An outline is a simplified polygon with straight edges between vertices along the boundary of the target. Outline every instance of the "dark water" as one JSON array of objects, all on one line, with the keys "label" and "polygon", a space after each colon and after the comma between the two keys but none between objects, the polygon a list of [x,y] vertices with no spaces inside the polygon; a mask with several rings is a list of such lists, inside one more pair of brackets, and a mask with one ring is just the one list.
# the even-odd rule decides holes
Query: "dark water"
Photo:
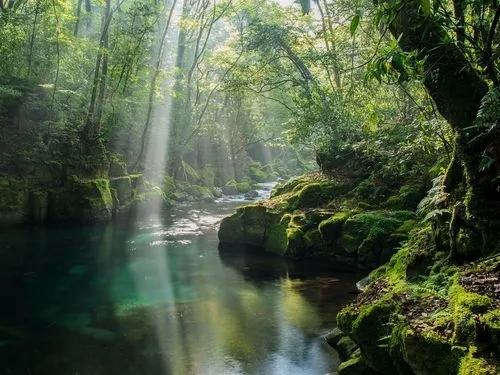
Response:
[{"label": "dark water", "polygon": [[128,374],[205,374],[322,375],[335,370],[338,362],[336,354],[318,337],[333,325],[339,306],[352,298],[353,282],[360,276],[336,273],[303,263],[296,265],[277,260],[247,257],[220,257],[215,229],[219,220],[232,208],[225,204],[201,209],[185,208],[172,213],[167,219],[93,227],[64,227],[16,229],[0,232],[0,374],[63,374],[67,375]]}]

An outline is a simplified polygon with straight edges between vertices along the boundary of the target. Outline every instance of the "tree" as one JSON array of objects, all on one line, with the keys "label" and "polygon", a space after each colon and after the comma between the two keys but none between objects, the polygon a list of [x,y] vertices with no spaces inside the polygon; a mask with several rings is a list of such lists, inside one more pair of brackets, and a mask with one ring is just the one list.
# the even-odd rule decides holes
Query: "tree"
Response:
[{"label": "tree", "polygon": [[[498,235],[500,228],[500,182],[499,178],[500,164],[500,142],[498,100],[497,62],[491,53],[494,41],[498,35],[497,28],[500,7],[496,1],[487,2],[494,12],[494,17],[482,17],[490,20],[489,31],[481,65],[472,59],[473,55],[464,50],[468,40],[473,41],[478,38],[467,34],[481,21],[475,14],[467,14],[467,21],[471,23],[470,28],[464,28],[464,18],[469,6],[464,2],[455,2],[456,36],[446,26],[450,14],[441,12],[449,2],[436,2],[434,10],[428,8],[429,1],[397,1],[397,8],[385,1],[377,2],[379,13],[404,52],[416,52],[423,63],[423,82],[442,116],[447,120],[455,134],[454,141],[454,155],[444,182],[444,192],[454,195],[451,202],[450,237],[451,255],[457,260],[480,256],[498,250]],[[465,192],[459,191],[459,182],[465,180]],[[488,94],[489,86],[493,88]]]}]

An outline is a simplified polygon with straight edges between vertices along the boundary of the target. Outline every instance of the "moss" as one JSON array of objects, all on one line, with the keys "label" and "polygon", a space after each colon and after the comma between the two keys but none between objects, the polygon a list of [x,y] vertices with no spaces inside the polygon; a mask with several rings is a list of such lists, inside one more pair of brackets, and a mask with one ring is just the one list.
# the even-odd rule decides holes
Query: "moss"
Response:
[{"label": "moss", "polygon": [[265,250],[269,251],[283,255],[287,252],[288,246],[287,229],[288,223],[285,221],[270,227],[266,235],[266,239],[264,245]]},{"label": "moss", "polygon": [[105,179],[80,180],[74,176],[65,187],[55,190],[50,190],[48,198],[48,216],[52,219],[59,220],[64,219],[90,221],[88,222],[101,221],[111,218],[113,206],[113,198],[111,193],[109,180]]},{"label": "moss", "polygon": [[250,177],[252,181],[259,182],[264,182],[269,181],[271,177],[269,173],[268,172],[264,170],[264,168],[261,164],[257,162],[254,162],[248,165],[247,172],[248,176]]},{"label": "moss", "polygon": [[239,182],[236,184],[236,188],[239,193],[244,193],[249,192],[252,188],[251,184],[248,182]]},{"label": "moss", "polygon": [[358,214],[351,217],[346,220],[342,228],[342,232],[339,243],[342,248],[349,254],[357,254],[358,258],[358,267],[365,269],[372,269],[380,265],[389,259],[395,251],[398,244],[391,241],[390,235],[401,225],[400,221],[391,217],[390,214],[382,211],[373,211],[373,212]]},{"label": "moss", "polygon": [[356,200],[365,202],[370,205],[378,205],[385,200],[390,193],[389,189],[384,185],[374,182],[369,179],[367,179],[358,184],[353,190],[352,192]]},{"label": "moss", "polygon": [[347,187],[343,185],[339,185],[331,181],[327,181],[329,182],[311,183],[306,185],[301,189],[299,194],[297,203],[297,207],[301,209],[306,208],[323,206],[337,196],[339,196],[347,191]]},{"label": "moss", "polygon": [[299,228],[293,227],[289,227],[286,229],[287,243],[287,252],[289,255],[296,256],[303,254],[306,247],[306,242],[304,238],[304,232]]},{"label": "moss", "polygon": [[322,244],[323,244],[322,237],[318,229],[313,229],[307,231],[304,236],[305,244],[307,247],[316,249],[317,250],[321,249],[323,247]]},{"label": "moss", "polygon": [[364,357],[368,365],[372,368],[383,373],[394,373],[394,366],[387,347],[382,345],[382,340],[390,334],[391,328],[388,324],[395,309],[393,304],[381,301],[362,308],[352,323],[352,328],[350,334],[359,346]]},{"label": "moss", "polygon": [[130,176],[123,176],[125,177],[115,178],[110,181],[110,187],[116,191],[116,197],[118,205],[122,206],[128,203],[132,200],[133,196],[131,180]]},{"label": "moss", "polygon": [[377,373],[368,367],[362,357],[355,357],[341,363],[338,368],[338,375],[376,375]]},{"label": "moss", "polygon": [[425,188],[421,185],[417,185],[409,184],[401,187],[397,195],[390,196],[383,204],[384,208],[395,210],[415,210],[418,204],[422,199],[425,195]]},{"label": "moss", "polygon": [[411,329],[406,329],[403,333],[402,342],[403,352],[403,356],[405,360],[416,374],[431,375],[439,375],[456,374],[460,358],[464,354],[459,350],[455,350],[449,342],[431,329],[425,329],[421,332],[417,332]]},{"label": "moss", "polygon": [[500,348],[500,309],[496,309],[487,313],[480,317],[480,322],[482,326],[483,335],[484,335],[483,341],[487,342],[488,345],[493,347]]},{"label": "moss", "polygon": [[161,188],[147,181],[143,181],[144,186],[135,190],[133,199],[127,207],[129,211],[137,213],[141,215],[146,216],[153,212],[158,213],[171,205],[171,199],[165,195]]},{"label": "moss", "polygon": [[119,177],[128,175],[127,168],[127,166],[121,155],[117,154],[112,154],[109,159],[110,159],[109,169],[108,173],[109,177]]},{"label": "moss", "polygon": [[416,226],[417,222],[415,220],[409,219],[411,220],[405,220],[395,231],[396,233],[403,234],[407,234]]},{"label": "moss", "polygon": [[453,343],[462,344],[472,341],[476,335],[476,322],[474,318],[474,314],[486,312],[491,306],[491,299],[486,296],[468,292],[458,283],[458,275],[457,273],[453,284],[449,290],[450,306],[453,316],[454,327],[453,338]]},{"label": "moss", "polygon": [[289,227],[300,228],[306,225],[307,224],[307,220],[304,214],[300,213],[301,214],[293,214],[289,223]]},{"label": "moss", "polygon": [[461,359],[457,375],[498,375],[500,369],[495,364],[489,363],[487,359],[478,356],[476,348],[472,346],[469,350],[468,354]]},{"label": "moss", "polygon": [[333,242],[337,240],[341,232],[342,226],[347,219],[351,216],[349,211],[340,212],[335,214],[329,218],[321,222],[318,227],[319,231],[321,235],[324,240],[329,242]]},{"label": "moss", "polygon": [[335,347],[339,354],[340,358],[344,358],[346,359],[350,357],[358,347],[357,345],[349,336],[345,335],[336,343]]}]

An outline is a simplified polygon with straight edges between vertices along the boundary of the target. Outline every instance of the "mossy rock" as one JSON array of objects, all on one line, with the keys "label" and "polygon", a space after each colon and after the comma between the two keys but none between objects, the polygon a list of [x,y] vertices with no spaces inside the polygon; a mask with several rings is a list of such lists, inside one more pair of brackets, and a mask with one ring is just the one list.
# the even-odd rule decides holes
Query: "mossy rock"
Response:
[{"label": "mossy rock", "polygon": [[297,199],[296,207],[300,209],[315,207],[320,207],[327,204],[334,198],[346,192],[349,188],[345,185],[339,185],[334,182],[323,182],[319,183],[314,183],[308,184],[301,189]]},{"label": "mossy rock", "polygon": [[398,194],[389,197],[382,205],[384,208],[392,210],[415,210],[420,202],[424,197],[426,192],[424,186],[418,185],[409,184],[401,187]]},{"label": "mossy rock", "polygon": [[273,225],[269,228],[266,234],[266,238],[264,244],[264,250],[282,255],[284,255],[287,251],[288,247],[288,243],[287,232],[288,222],[281,220],[280,222]]},{"label": "mossy rock", "polygon": [[235,187],[239,193],[245,193],[249,192],[252,188],[251,184],[248,182],[238,182]]},{"label": "mossy rock", "polygon": [[252,181],[259,182],[266,182],[271,180],[272,178],[270,174],[262,169],[261,168],[260,166],[254,165],[249,165],[247,173],[249,177],[250,177]]},{"label": "mossy rock", "polygon": [[454,277],[454,282],[449,290],[450,308],[452,312],[454,325],[453,340],[454,344],[466,344],[474,340],[477,333],[476,331],[477,325],[474,316],[477,314],[484,313],[488,311],[492,304],[491,299],[487,296],[469,292],[459,285],[458,281],[458,274]]},{"label": "mossy rock", "polygon": [[287,254],[292,256],[296,256],[303,255],[307,246],[306,240],[304,236],[304,232],[300,228],[296,227],[289,227],[286,229],[287,243]]},{"label": "mossy rock", "polygon": [[[270,250],[275,246],[277,252],[281,253],[284,248],[280,245],[283,241],[281,235],[276,238],[280,230],[284,230],[288,224],[281,224],[282,215],[259,204],[252,204],[238,208],[234,214],[223,219],[218,234],[220,243],[241,244],[250,245],[264,248]],[[269,233],[272,233],[272,239],[269,239]]]},{"label": "mossy rock", "polygon": [[352,192],[356,200],[360,201],[365,202],[370,205],[378,205],[382,202],[385,201],[390,194],[390,191],[386,185],[377,184],[370,180],[364,180],[355,187]]},{"label": "mossy rock", "polygon": [[115,178],[110,180],[110,188],[116,190],[116,197],[118,206],[123,206],[131,202],[133,198],[133,193],[131,180],[130,176],[125,176],[123,177]]},{"label": "mossy rock", "polygon": [[408,329],[403,332],[401,340],[402,340],[401,346],[403,350],[402,354],[405,361],[410,367],[415,374],[424,375],[439,375],[456,374],[458,371],[458,367],[460,359],[463,355],[463,351],[453,347],[446,339],[430,329],[421,332],[417,332],[411,329]]},{"label": "mossy rock", "polygon": [[336,343],[335,347],[339,354],[340,358],[342,358],[346,359],[350,358],[353,353],[358,349],[358,346],[349,336],[345,335],[344,336],[340,338],[338,342]]},{"label": "mossy rock", "polygon": [[363,358],[361,357],[355,357],[341,363],[338,368],[338,375],[377,375],[379,374],[367,366]]},{"label": "mossy rock", "polygon": [[321,250],[323,247],[323,240],[320,232],[316,229],[312,229],[305,232],[304,238],[306,247],[312,249],[310,250],[315,252]]},{"label": "mossy rock", "polygon": [[491,359],[487,359],[480,356],[477,352],[477,348],[473,346],[469,348],[468,354],[462,358],[459,364],[458,375],[498,375],[500,372],[499,364],[491,363]]},{"label": "mossy rock", "polygon": [[237,182],[234,180],[229,180],[222,188],[222,190],[223,194],[228,195],[235,195],[239,194],[237,187]]},{"label": "mossy rock", "polygon": [[236,213],[232,215],[225,217],[222,221],[219,228],[218,235],[219,240],[221,243],[238,244],[242,242],[243,238],[243,229],[244,231],[242,215],[241,213]]},{"label": "mossy rock", "polygon": [[59,220],[76,220],[89,222],[102,221],[110,219],[112,214],[113,206],[113,200],[108,179],[81,180],[74,178],[62,189],[52,190],[49,192],[48,203],[48,215],[50,219]]},{"label": "mossy rock", "polygon": [[351,307],[344,308],[337,316],[337,323],[340,329],[350,335],[359,346],[368,366],[384,374],[395,374],[397,373],[387,347],[381,344],[383,339],[389,336],[391,332],[391,328],[388,324],[395,309],[393,304],[385,302],[377,302],[368,306],[363,306],[359,312]]},{"label": "mossy rock", "polygon": [[480,317],[480,322],[482,326],[483,335],[487,337],[486,341],[488,346],[497,347],[495,348],[500,348],[500,309],[496,309],[485,314]]},{"label": "mossy rock", "polygon": [[109,169],[108,173],[109,177],[120,177],[128,175],[127,166],[121,155],[114,154],[110,159]]},{"label": "mossy rock", "polygon": [[162,188],[146,180],[143,187],[140,189],[135,189],[133,193],[133,200],[125,208],[122,212],[137,215],[141,217],[146,217],[154,213],[156,214],[163,211],[171,206],[172,202],[172,197],[167,197]]},{"label": "mossy rock", "polygon": [[184,201],[213,201],[214,197],[210,188],[194,184],[185,183],[187,184],[180,186],[181,191],[186,194],[183,198]]},{"label": "mossy rock", "polygon": [[321,222],[318,227],[320,233],[324,241],[328,243],[333,243],[339,238],[342,228],[342,226],[349,217],[351,212],[345,211],[343,212],[339,212],[333,215],[327,219],[322,221]]},{"label": "mossy rock", "polygon": [[398,244],[391,241],[391,235],[402,223],[398,220],[390,216],[390,214],[382,211],[375,211],[371,212],[358,214],[348,218],[342,226],[342,232],[339,241],[340,247],[348,254],[356,255],[358,267],[361,269],[371,270],[388,261],[395,252]]},{"label": "mossy rock", "polygon": [[322,336],[326,343],[332,347],[336,348],[335,347],[342,337],[346,336],[346,335],[340,328],[336,327],[323,336]]}]

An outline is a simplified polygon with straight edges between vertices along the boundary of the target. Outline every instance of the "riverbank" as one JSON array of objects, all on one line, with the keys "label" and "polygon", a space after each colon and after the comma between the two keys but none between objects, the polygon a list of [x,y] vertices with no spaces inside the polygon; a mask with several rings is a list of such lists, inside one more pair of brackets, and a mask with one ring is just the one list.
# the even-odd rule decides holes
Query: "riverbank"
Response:
[{"label": "riverbank", "polygon": [[[433,198],[424,199],[426,186],[405,182],[393,187],[362,180],[333,178],[329,176],[314,174],[299,178],[275,189],[270,200],[241,207],[221,223],[219,238],[224,249],[239,251],[230,243],[237,243],[256,252],[270,253],[296,259],[318,258],[340,267],[365,270],[372,280],[352,304],[347,305],[336,317],[339,330],[327,339],[339,352],[343,361],[339,368],[339,375],[383,374],[414,375],[497,375],[500,371],[500,288],[500,256],[497,249],[491,248],[488,255],[459,264],[451,256],[443,241],[442,227],[436,219],[436,214],[425,207]],[[473,246],[473,242],[466,242],[466,246]]]}]

